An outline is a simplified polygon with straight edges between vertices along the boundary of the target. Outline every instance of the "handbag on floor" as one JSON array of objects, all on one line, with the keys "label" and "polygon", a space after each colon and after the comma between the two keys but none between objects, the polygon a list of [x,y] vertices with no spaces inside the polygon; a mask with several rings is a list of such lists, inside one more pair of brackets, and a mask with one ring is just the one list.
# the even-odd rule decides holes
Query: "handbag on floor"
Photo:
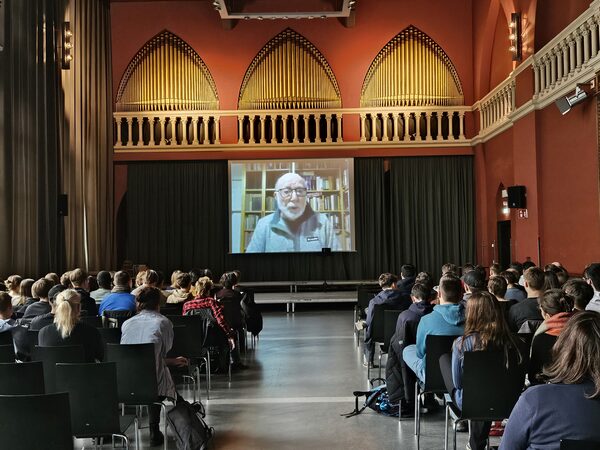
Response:
[{"label": "handbag on floor", "polygon": [[[368,407],[381,414],[385,415],[385,416],[398,417],[399,411],[399,403],[391,403],[389,400],[386,384],[383,384],[368,391],[354,391],[353,394],[355,397],[355,409],[351,413],[341,414],[347,418],[352,417],[361,413]],[[359,398],[364,397],[366,397],[363,405],[359,410]],[[374,379],[378,381],[382,379]]]},{"label": "handbag on floor", "polygon": [[177,403],[167,414],[167,420],[169,425],[173,431],[176,438],[177,446],[177,450],[206,450],[214,434],[214,428],[208,426],[204,420],[205,414],[204,406],[198,402],[190,403],[184,400]]}]

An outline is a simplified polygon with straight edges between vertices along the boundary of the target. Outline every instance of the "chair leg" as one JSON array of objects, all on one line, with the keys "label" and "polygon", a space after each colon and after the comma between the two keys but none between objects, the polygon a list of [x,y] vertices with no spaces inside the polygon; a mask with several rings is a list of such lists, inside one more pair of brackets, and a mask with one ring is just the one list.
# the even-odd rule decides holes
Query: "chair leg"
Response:
[{"label": "chair leg", "polygon": [[136,416],[134,419],[134,426],[135,446],[135,450],[139,450],[139,424],[138,419]]},{"label": "chair leg", "polygon": [[419,381],[415,382],[415,409],[414,413],[415,421],[415,430],[413,434],[418,435],[420,431],[419,428],[419,423],[420,419],[419,415],[420,411],[419,404],[419,391],[418,382]]},{"label": "chair leg", "polygon": [[129,440],[125,434],[113,434],[112,436],[113,446],[114,448],[114,438],[116,437],[120,437],[125,442],[126,448],[128,450],[129,450]]},{"label": "chair leg", "polygon": [[453,429],[453,450],[456,450],[456,439],[457,433],[456,426],[454,426]]},{"label": "chair leg", "polygon": [[164,450],[167,450],[168,435],[167,432],[167,410],[166,405],[162,402],[160,402],[161,408],[163,413],[164,427],[164,432],[163,430],[164,438]]},{"label": "chair leg", "polygon": [[448,423],[449,411],[449,407],[450,406],[446,405],[445,412],[445,416],[444,429],[445,433],[444,442],[444,450],[448,450]]}]

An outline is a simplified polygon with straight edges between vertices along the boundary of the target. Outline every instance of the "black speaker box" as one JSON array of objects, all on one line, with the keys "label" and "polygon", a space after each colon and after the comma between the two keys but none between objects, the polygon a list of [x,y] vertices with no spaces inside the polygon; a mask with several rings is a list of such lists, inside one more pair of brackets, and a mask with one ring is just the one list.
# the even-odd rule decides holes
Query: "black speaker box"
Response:
[{"label": "black speaker box", "polygon": [[68,195],[66,194],[59,194],[57,201],[57,205],[58,213],[59,216],[68,216]]},{"label": "black speaker box", "polygon": [[510,186],[507,188],[508,196],[508,204],[509,208],[526,209],[526,190],[525,186]]}]

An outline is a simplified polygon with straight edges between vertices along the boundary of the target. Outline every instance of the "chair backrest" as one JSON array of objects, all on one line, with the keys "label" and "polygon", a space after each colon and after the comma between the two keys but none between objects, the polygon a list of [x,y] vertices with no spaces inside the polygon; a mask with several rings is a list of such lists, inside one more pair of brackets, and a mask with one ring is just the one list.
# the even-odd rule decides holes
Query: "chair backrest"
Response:
[{"label": "chair backrest", "polygon": [[357,307],[362,310],[368,307],[370,301],[376,294],[373,289],[365,286],[359,286],[357,289]]},{"label": "chair backrest", "polygon": [[12,345],[0,345],[0,363],[14,363],[15,361],[15,357],[14,346]]},{"label": "chair backrest", "polygon": [[39,344],[39,331],[41,330],[27,330],[27,339],[29,346],[31,350],[37,345]]},{"label": "chair backrest", "polygon": [[439,360],[442,355],[447,353],[451,353],[452,349],[452,345],[454,341],[458,336],[444,336],[428,335],[426,338],[425,373],[425,385],[424,390],[430,392],[437,392],[441,393],[446,392],[446,387],[440,369]]},{"label": "chair backrest", "polygon": [[3,380],[0,384],[0,395],[25,395],[44,394],[45,392],[43,363],[41,361],[20,363],[15,363],[13,359],[13,363],[0,363],[0,380]]},{"label": "chair backrest", "polygon": [[12,331],[8,330],[1,333],[0,334],[0,345],[13,345],[13,340]]},{"label": "chair backrest", "polygon": [[101,328],[103,325],[102,318],[98,316],[93,316],[85,315],[87,316],[82,316],[80,317],[80,321],[88,324],[92,326],[97,328]]},{"label": "chair backrest", "polygon": [[525,379],[525,372],[523,363],[519,361],[517,352],[513,351],[509,352],[508,366],[503,352],[497,351],[473,351],[464,353],[463,376],[463,386],[462,417],[477,420],[500,420],[508,418],[522,391]]},{"label": "chair backrest", "polygon": [[600,442],[594,441],[580,440],[576,440],[564,439],[566,440],[561,440],[560,445],[560,450],[600,450]]},{"label": "chair backrest", "polygon": [[46,392],[49,393],[56,392],[55,387],[55,375],[56,363],[80,363],[84,362],[84,351],[82,346],[55,346],[49,347],[35,346],[32,353],[32,361],[42,361],[44,370],[44,380]]},{"label": "chair backrest", "polygon": [[2,426],[2,448],[11,449],[31,449],[60,450],[73,449],[73,440],[71,430],[71,423],[67,419],[70,415],[68,394],[63,392],[54,394],[4,396],[0,394],[0,422]]},{"label": "chair backrest", "polygon": [[398,310],[387,310],[387,308],[384,312],[384,335],[383,346],[386,353],[392,337],[395,334],[398,317],[402,311]]},{"label": "chair backrest", "polygon": [[105,345],[110,343],[111,344],[119,344],[121,339],[121,328],[98,328],[101,338]]},{"label": "chair backrest", "polygon": [[187,327],[183,325],[173,326],[173,344],[171,349],[168,354],[168,357],[173,357],[182,356],[187,357],[189,352],[187,345]]},{"label": "chair backrest", "polygon": [[375,305],[373,309],[373,315],[372,320],[370,325],[371,329],[371,339],[375,342],[384,343],[384,323],[385,309],[390,305]]},{"label": "chair backrest", "polygon": [[116,362],[117,368],[118,402],[122,403],[136,405],[141,404],[149,404],[157,401],[158,394],[155,350],[153,342],[144,344],[107,344],[105,360],[108,362]]},{"label": "chair backrest", "polygon": [[168,304],[160,308],[161,315],[162,314],[166,316],[172,316],[181,315],[182,313],[184,302],[180,302],[182,303],[172,304]]},{"label": "chair backrest", "polygon": [[[183,326],[185,330],[178,330],[177,343],[181,351],[185,352],[185,354],[180,354],[176,356],[198,357],[203,354],[203,348],[208,345],[207,338],[210,322],[202,313],[182,316],[168,316],[175,328]],[[207,309],[208,312],[212,315],[211,309]]]},{"label": "chair backrest", "polygon": [[58,391],[69,393],[72,434],[80,438],[91,437],[102,435],[119,434],[119,416],[117,382],[117,373],[116,362],[98,363],[68,364],[60,363],[56,365],[56,386]]},{"label": "chair backrest", "polygon": [[129,310],[103,310],[103,317],[107,319],[107,321],[115,325],[120,329],[125,321],[133,316],[133,312]]}]

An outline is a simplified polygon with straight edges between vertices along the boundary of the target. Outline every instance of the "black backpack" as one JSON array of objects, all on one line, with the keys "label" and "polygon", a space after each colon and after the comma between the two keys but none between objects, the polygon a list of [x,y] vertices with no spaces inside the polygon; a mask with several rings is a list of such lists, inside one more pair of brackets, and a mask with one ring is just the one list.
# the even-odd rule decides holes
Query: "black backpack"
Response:
[{"label": "black backpack", "polygon": [[261,311],[259,307],[254,300],[254,294],[251,292],[244,292],[243,297],[241,301],[242,310],[244,314],[246,325],[247,330],[256,336],[262,331],[263,325],[263,319]]},{"label": "black backpack", "polygon": [[203,405],[197,401],[192,404],[184,400],[176,404],[167,414],[167,420],[176,438],[178,450],[206,450],[214,434],[214,428],[208,426],[204,421],[205,413]]}]

